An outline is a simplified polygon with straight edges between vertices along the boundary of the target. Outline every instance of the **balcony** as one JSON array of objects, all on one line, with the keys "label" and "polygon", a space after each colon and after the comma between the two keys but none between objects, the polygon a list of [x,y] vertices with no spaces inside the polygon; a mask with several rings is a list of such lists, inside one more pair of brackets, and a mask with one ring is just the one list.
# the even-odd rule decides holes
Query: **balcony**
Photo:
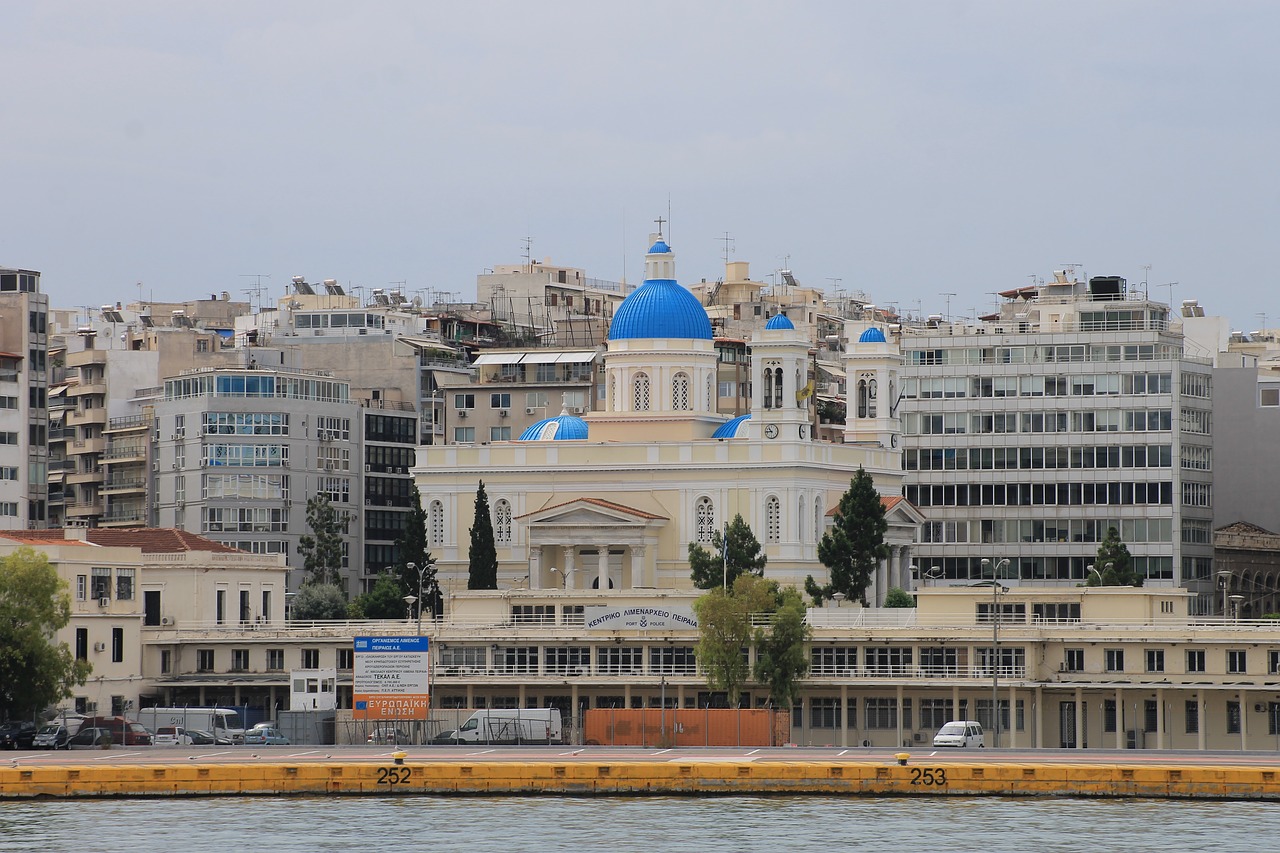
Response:
[{"label": "balcony", "polygon": [[127,509],[113,510],[99,519],[99,525],[103,527],[115,527],[144,526],[147,521],[145,510],[139,508],[134,509]]},{"label": "balcony", "polygon": [[136,491],[141,492],[145,492],[147,484],[146,478],[141,476],[136,477],[113,477],[103,483],[102,491],[108,493],[123,493]]},{"label": "balcony", "polygon": [[76,518],[101,516],[103,512],[103,505],[99,499],[91,502],[83,501],[77,501],[65,504],[65,513],[67,517],[76,517]]},{"label": "balcony", "polygon": [[101,454],[105,451],[106,443],[105,439],[100,436],[96,437],[70,440],[66,443],[65,448],[68,456],[82,456],[86,454]]},{"label": "balcony", "polygon": [[130,416],[110,418],[107,429],[113,431],[136,430],[149,428],[151,421],[149,416],[143,415],[134,415]]},{"label": "balcony", "polygon": [[68,484],[80,484],[101,482],[103,475],[100,465],[84,470],[68,470],[65,476],[65,482]]},{"label": "balcony", "polygon": [[80,410],[68,410],[66,417],[66,427],[72,427],[94,424],[105,427],[107,420],[107,411],[104,407]]},{"label": "balcony", "polygon": [[145,461],[147,453],[147,446],[139,444],[129,444],[121,445],[113,444],[104,451],[104,459],[117,462],[126,460]]}]

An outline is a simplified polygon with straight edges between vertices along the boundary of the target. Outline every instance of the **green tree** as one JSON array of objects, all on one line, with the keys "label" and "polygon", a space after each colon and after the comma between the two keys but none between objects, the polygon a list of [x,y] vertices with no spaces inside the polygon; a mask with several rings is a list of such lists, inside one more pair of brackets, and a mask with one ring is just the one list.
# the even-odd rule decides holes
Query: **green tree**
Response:
[{"label": "green tree", "polygon": [[916,605],[916,600],[914,596],[900,587],[892,587],[886,593],[883,605],[886,608],[914,608]]},{"label": "green tree", "polygon": [[750,527],[739,514],[728,525],[726,537],[722,537],[720,531],[713,531],[711,544],[714,554],[696,543],[688,543],[688,554],[692,580],[697,588],[706,589],[727,585],[732,588],[739,577],[745,573],[762,576],[767,560],[762,548]]},{"label": "green tree", "polygon": [[1099,573],[1089,572],[1085,582],[1089,586],[1128,586],[1141,587],[1144,579],[1133,570],[1132,557],[1127,547],[1120,539],[1118,530],[1114,527],[1110,527],[1097,550],[1095,571]]},{"label": "green tree", "polygon": [[45,555],[23,546],[0,560],[0,718],[31,718],[35,713],[72,695],[72,687],[85,683],[92,670],[88,661],[76,660],[68,644],[56,642],[54,635],[71,621],[71,601],[66,583],[60,579]]},{"label": "green tree", "polygon": [[304,568],[312,582],[323,584],[336,584],[340,577],[343,555],[343,536],[346,532],[349,518],[345,513],[339,513],[332,505],[326,494],[317,494],[307,500],[306,521],[312,533],[300,536],[297,550],[303,557]]},{"label": "green tree", "polygon": [[290,610],[291,619],[307,621],[312,620],[333,620],[347,618],[348,598],[341,588],[334,584],[314,583],[304,583],[293,598]]},{"label": "green tree", "polygon": [[[436,561],[427,548],[427,516],[422,507],[420,494],[416,486],[412,490],[412,501],[410,512],[406,515],[404,531],[396,543],[399,578],[403,591],[400,595],[411,594],[417,596],[419,592],[419,574],[423,567],[421,588],[426,612],[438,617],[442,611],[442,599],[435,566]],[[413,563],[415,568],[409,569],[408,563]]]},{"label": "green tree", "polygon": [[497,590],[498,562],[492,522],[487,495],[483,482],[480,480],[475,500],[473,525],[470,530],[468,590]]},{"label": "green tree", "polygon": [[369,591],[356,597],[347,605],[346,614],[350,619],[402,619],[410,617],[409,607],[404,600],[399,578],[392,574],[382,574]]},{"label": "green tree", "polygon": [[[752,573],[742,573],[729,591],[718,586],[696,599],[693,605],[699,621],[699,639],[695,655],[711,689],[726,691],[731,706],[737,706],[743,685],[752,674],[741,652],[753,642],[772,637],[777,631],[772,624],[769,634],[755,632],[752,623],[752,615],[776,613],[782,597],[776,581],[768,580]],[[775,680],[780,690],[786,688],[780,675],[786,664],[780,652],[771,659],[769,677],[771,685]],[[803,607],[799,613],[803,623]]]},{"label": "green tree", "polygon": [[805,589],[818,607],[839,591],[852,601],[860,601],[866,606],[865,592],[880,561],[888,557],[889,550],[883,539],[888,528],[884,507],[870,474],[860,467],[851,482],[850,488],[843,494],[838,505],[834,525],[823,535],[818,547],[819,560],[829,569],[829,582],[820,585],[810,576],[806,578]]},{"label": "green tree", "polygon": [[760,628],[756,630],[757,661],[754,672],[756,681],[768,687],[772,704],[776,707],[790,709],[797,697],[799,680],[808,672],[809,662],[805,646],[811,632],[805,620],[806,614],[804,601],[797,589],[787,588],[777,593],[776,608],[770,618],[768,629]]}]

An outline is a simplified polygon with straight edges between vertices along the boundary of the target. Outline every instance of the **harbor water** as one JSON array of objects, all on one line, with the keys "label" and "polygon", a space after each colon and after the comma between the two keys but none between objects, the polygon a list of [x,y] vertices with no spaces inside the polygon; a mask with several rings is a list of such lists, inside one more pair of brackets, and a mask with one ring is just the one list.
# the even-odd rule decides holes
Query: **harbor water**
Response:
[{"label": "harbor water", "polygon": [[269,850],[273,853],[368,850],[430,850],[502,853],[517,851],[699,851],[878,849],[945,851],[1112,851],[1166,853],[1170,850],[1229,851],[1255,849],[1280,835],[1280,812],[1274,804],[1256,802],[979,798],[703,797],[699,798],[443,797],[407,796],[380,798],[195,798],[159,800],[13,801],[0,803],[0,851],[107,851],[116,852]]}]

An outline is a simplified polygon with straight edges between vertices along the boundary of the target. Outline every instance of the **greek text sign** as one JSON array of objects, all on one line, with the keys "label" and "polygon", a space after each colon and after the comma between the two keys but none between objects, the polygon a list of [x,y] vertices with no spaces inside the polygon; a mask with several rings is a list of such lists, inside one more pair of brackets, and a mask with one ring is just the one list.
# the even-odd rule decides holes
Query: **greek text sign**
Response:
[{"label": "greek text sign", "polygon": [[586,607],[584,613],[586,630],[658,630],[697,629],[698,623],[690,609],[678,607],[626,606],[622,607]]},{"label": "greek text sign", "polygon": [[425,716],[429,708],[429,637],[354,637],[353,686],[354,716],[368,718],[407,719]]}]

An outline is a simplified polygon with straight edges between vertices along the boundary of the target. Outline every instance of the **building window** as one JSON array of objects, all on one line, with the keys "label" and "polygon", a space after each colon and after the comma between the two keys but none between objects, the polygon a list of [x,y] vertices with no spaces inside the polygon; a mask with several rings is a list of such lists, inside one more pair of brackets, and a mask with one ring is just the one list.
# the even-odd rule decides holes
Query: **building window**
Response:
[{"label": "building window", "polygon": [[1103,730],[1107,733],[1114,733],[1117,729],[1117,707],[1114,699],[1104,700],[1104,711]]},{"label": "building window", "polygon": [[475,443],[475,427],[454,427],[454,443]]},{"label": "building window", "polygon": [[1280,702],[1268,702],[1267,710],[1268,716],[1268,733],[1271,735],[1280,735]]},{"label": "building window", "polygon": [[510,503],[503,498],[495,502],[493,511],[494,537],[496,542],[509,544],[512,540],[512,509]]},{"label": "building window", "polygon": [[[864,724],[866,729],[896,729],[898,724],[897,702],[893,697],[868,697],[865,701],[865,715]],[[910,728],[906,709],[909,709],[909,700],[904,700],[904,728]]]},{"label": "building window", "polygon": [[455,394],[454,396],[456,409],[471,409],[475,408],[475,394]]},{"label": "building window", "polygon": [[490,398],[490,408],[495,409],[505,409],[509,410],[511,407],[511,393],[491,393]]},{"label": "building window", "polygon": [[781,512],[779,498],[771,495],[766,499],[765,514],[766,523],[765,528],[767,542],[776,543],[781,541]]},{"label": "building window", "polygon": [[1280,650],[1269,650],[1268,655],[1268,674],[1280,674]]},{"label": "building window", "polygon": [[815,499],[814,514],[814,538],[816,542],[820,542],[823,536],[824,500],[820,497]]},{"label": "building window", "polygon": [[350,648],[339,648],[337,651],[337,659],[336,668],[340,670],[353,670],[354,651]]},{"label": "building window", "polygon": [[440,546],[444,544],[444,511],[442,502],[437,500],[431,502],[429,510],[429,533],[431,544],[435,546]]},{"label": "building window", "polygon": [[237,672],[247,672],[249,669],[249,649],[232,649],[231,670]]},{"label": "building window", "polygon": [[692,410],[690,383],[690,377],[685,372],[680,372],[674,375],[672,386],[672,409],[679,411]]},{"label": "building window", "polygon": [[76,600],[81,601],[86,600],[88,588],[88,575],[77,575],[76,586]]},{"label": "building window", "polygon": [[267,670],[272,671],[282,671],[284,668],[284,649],[266,649]]},{"label": "building window", "polygon": [[1145,732],[1153,732],[1158,730],[1158,709],[1156,700],[1144,700],[1144,719],[1143,724]]},{"label": "building window", "polygon": [[1063,670],[1066,672],[1082,672],[1084,669],[1084,648],[1067,648],[1064,653],[1064,659]]},{"label": "building window", "polygon": [[1231,674],[1245,674],[1247,671],[1247,658],[1245,650],[1227,650],[1227,671]]},{"label": "building window", "polygon": [[709,544],[713,542],[713,536],[716,527],[714,505],[709,497],[703,496],[698,499],[695,508],[696,534],[696,541],[700,544]]},{"label": "building window", "polygon": [[1105,667],[1107,672],[1124,672],[1124,649],[1107,649],[1105,652]]},{"label": "building window", "polygon": [[920,699],[920,727],[926,730],[936,730],[942,727],[945,723],[954,719],[952,701],[948,699]]},{"label": "building window", "polygon": [[1184,705],[1185,727],[1186,734],[1195,734],[1199,732],[1199,704],[1198,700],[1186,700]]},{"label": "building window", "polygon": [[172,674],[172,651],[168,649],[162,649],[160,655],[160,668],[161,674]]},{"label": "building window", "polygon": [[97,600],[111,597],[111,569],[96,567],[91,569],[91,598]]},{"label": "building window", "polygon": [[320,666],[320,650],[314,648],[310,649],[301,649],[301,669],[318,669]]},{"label": "building window", "polygon": [[648,411],[650,408],[650,380],[647,374],[643,373],[637,373],[633,379],[633,411]]},{"label": "building window", "polygon": [[1150,673],[1163,673],[1165,668],[1164,657],[1164,651],[1157,649],[1149,649],[1145,651],[1146,665],[1146,671]]},{"label": "building window", "polygon": [[822,728],[837,729],[842,727],[842,710],[840,698],[820,697],[813,697],[810,702],[812,728]]},{"label": "building window", "polygon": [[1186,651],[1186,671],[1189,673],[1204,673],[1206,670],[1205,655],[1205,651],[1201,649],[1194,649]]},{"label": "building window", "polygon": [[112,628],[112,661],[118,663],[124,661],[124,628]]},{"label": "building window", "polygon": [[490,442],[510,441],[512,436],[512,428],[509,426],[495,426],[490,428]]},{"label": "building window", "polygon": [[1241,731],[1241,705],[1239,701],[1226,701],[1227,723],[1226,725],[1228,734],[1239,734]]},{"label": "building window", "polygon": [[87,628],[75,628],[75,656],[77,660],[87,660],[89,644]]},{"label": "building window", "polygon": [[215,650],[211,649],[197,649],[197,672],[202,672],[204,673],[213,672],[215,667]]}]

